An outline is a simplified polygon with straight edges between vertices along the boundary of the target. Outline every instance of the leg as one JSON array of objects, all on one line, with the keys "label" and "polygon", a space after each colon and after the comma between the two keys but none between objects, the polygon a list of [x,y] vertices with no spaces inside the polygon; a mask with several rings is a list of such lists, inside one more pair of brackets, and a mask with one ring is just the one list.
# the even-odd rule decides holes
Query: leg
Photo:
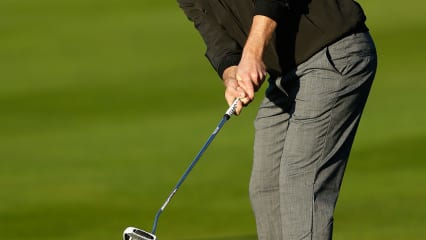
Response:
[{"label": "leg", "polygon": [[289,95],[294,98],[294,104],[285,139],[279,174],[281,223],[282,227],[282,239],[287,240],[313,239],[318,240],[332,239],[333,214],[344,172],[357,127],[374,77],[376,66],[376,60],[374,46],[368,34],[355,34],[341,40],[320,52],[304,63],[299,66],[296,72],[284,78],[284,85],[291,81],[297,85]]},{"label": "leg", "polygon": [[281,234],[281,226],[279,183],[279,177],[280,165],[283,149],[283,145],[288,125],[288,121],[290,116],[288,112],[289,106],[288,96],[279,90],[273,82],[271,82],[268,89],[265,97],[259,109],[255,123],[254,159],[251,179],[250,184],[250,196],[256,220],[258,236],[259,239],[276,240],[282,239]]}]

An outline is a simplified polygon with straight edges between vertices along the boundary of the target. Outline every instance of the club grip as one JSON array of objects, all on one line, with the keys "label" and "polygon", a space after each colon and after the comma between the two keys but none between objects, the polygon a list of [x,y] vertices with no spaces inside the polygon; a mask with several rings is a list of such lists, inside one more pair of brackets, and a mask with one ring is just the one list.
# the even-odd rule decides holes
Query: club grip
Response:
[{"label": "club grip", "polygon": [[239,98],[236,98],[233,102],[228,109],[225,114],[225,117],[226,115],[228,119],[229,118],[233,115],[234,115],[237,107],[238,102],[240,101]]}]

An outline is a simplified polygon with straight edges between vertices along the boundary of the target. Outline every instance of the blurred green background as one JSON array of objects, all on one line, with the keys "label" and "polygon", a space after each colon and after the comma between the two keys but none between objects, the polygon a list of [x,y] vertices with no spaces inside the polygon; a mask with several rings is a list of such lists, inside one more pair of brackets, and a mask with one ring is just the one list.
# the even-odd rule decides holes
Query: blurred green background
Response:
[{"label": "blurred green background", "polygon": [[[205,58],[202,40],[174,1],[142,0],[1,0],[0,5],[0,239],[44,239],[120,239],[124,228],[130,224],[150,231],[154,215],[219,120],[226,107],[221,83]],[[354,146],[335,216],[335,239],[426,239],[426,159],[423,151],[426,146],[425,78],[426,28],[425,2],[417,0],[408,3],[397,1],[362,0],[372,34],[375,38],[379,56],[379,69]],[[208,150],[160,219],[158,235],[163,240],[189,239],[196,240],[256,240],[254,221],[247,193],[252,151],[252,122],[261,96],[259,92],[257,100],[238,117],[228,123]]]}]

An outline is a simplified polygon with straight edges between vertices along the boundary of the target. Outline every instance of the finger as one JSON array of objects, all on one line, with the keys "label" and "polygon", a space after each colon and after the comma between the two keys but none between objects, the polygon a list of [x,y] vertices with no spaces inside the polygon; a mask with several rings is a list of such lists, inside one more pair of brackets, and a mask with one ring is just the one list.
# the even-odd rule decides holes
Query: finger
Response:
[{"label": "finger", "polygon": [[241,114],[243,107],[243,105],[240,100],[239,103],[238,103],[235,111],[235,115],[238,115],[236,116],[240,115],[240,112]]},{"label": "finger", "polygon": [[[238,87],[229,91],[231,92],[236,93],[239,95],[233,94],[226,96],[228,104],[231,105],[236,98],[238,98],[239,100],[235,111],[235,115],[239,115],[244,107],[245,106],[247,105],[249,101],[241,87]],[[245,100],[241,100],[241,99],[243,99]]]},{"label": "finger", "polygon": [[241,87],[227,87],[225,91],[225,98],[229,106],[231,105],[236,98],[243,98],[247,96]]},{"label": "finger", "polygon": [[266,71],[259,71],[257,75],[253,76],[252,81],[253,86],[254,88],[254,92],[256,92],[261,86],[267,75]]},{"label": "finger", "polygon": [[251,103],[250,99],[246,98],[240,98],[240,101],[243,106],[245,106],[249,105],[250,101]]},{"label": "finger", "polygon": [[237,76],[238,83],[239,85],[242,89],[246,95],[245,97],[249,98],[251,102],[254,98],[254,89],[253,82],[252,82],[249,80],[245,80],[240,77]]},{"label": "finger", "polygon": [[242,88],[239,87],[238,89],[241,89],[242,93],[241,95],[240,93],[239,100],[242,105],[243,106],[247,106],[251,101],[249,97],[245,93],[242,89]]}]

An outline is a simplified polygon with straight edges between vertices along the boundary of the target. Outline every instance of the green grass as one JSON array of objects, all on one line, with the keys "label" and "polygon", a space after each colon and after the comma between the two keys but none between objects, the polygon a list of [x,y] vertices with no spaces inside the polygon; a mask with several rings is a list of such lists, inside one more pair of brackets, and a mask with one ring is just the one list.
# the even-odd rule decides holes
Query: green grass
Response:
[{"label": "green grass", "polygon": [[[223,97],[223,87],[203,55],[204,47],[200,38],[174,1],[134,0],[85,1],[79,0],[48,1],[2,0],[0,7],[0,239],[120,239],[123,228],[133,225],[149,230],[155,213],[219,120],[226,107]],[[423,13],[424,2],[418,1],[407,6],[392,0],[384,10],[382,2],[362,0],[363,5],[369,17],[368,22],[379,52],[379,69],[354,146],[335,216],[335,239],[422,239],[426,235],[425,176],[426,165],[423,149],[426,145],[425,81],[426,19]],[[247,192],[251,163],[252,123],[260,97],[240,116],[227,123],[160,219],[158,234],[161,239],[216,240],[255,240],[255,227]]]}]

